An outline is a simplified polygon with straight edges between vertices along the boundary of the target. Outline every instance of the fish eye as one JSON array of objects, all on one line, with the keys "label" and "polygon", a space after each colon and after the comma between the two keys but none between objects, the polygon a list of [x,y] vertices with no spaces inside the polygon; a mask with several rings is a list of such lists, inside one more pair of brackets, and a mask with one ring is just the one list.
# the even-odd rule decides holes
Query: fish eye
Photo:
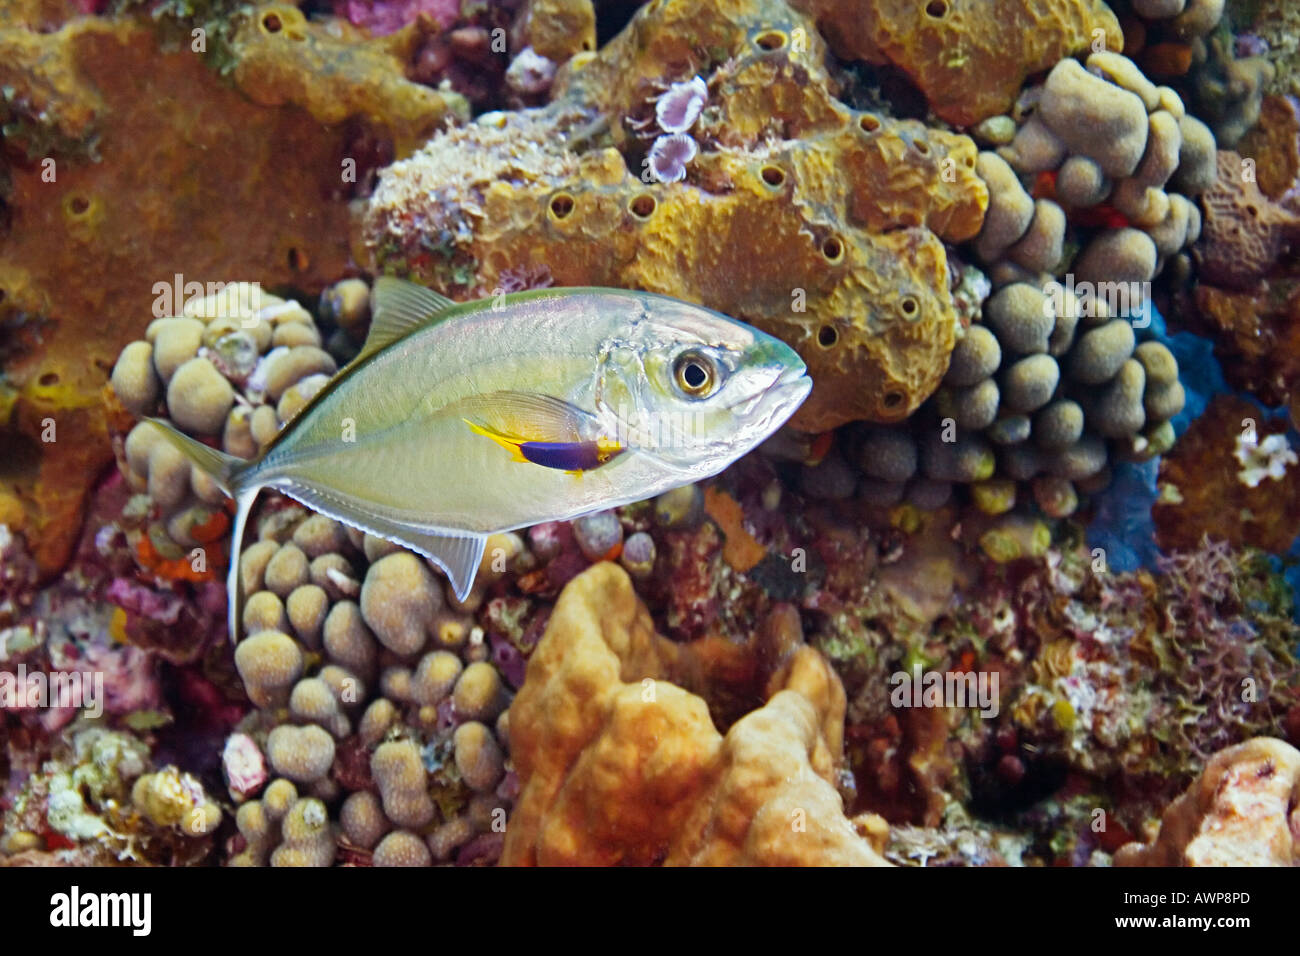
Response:
[{"label": "fish eye", "polygon": [[717,368],[711,359],[698,352],[690,351],[678,357],[674,365],[674,380],[679,390],[693,399],[705,397],[716,390],[720,378]]}]

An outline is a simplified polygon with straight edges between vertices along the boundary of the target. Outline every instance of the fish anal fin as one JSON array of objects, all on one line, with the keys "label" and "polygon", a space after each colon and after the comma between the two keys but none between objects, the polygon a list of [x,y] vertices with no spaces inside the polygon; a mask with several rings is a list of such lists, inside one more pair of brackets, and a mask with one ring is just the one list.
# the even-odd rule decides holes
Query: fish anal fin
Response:
[{"label": "fish anal fin", "polygon": [[486,536],[480,535],[453,536],[424,533],[420,537],[418,550],[439,565],[447,575],[458,601],[467,600],[485,550]]},{"label": "fish anal fin", "polygon": [[276,483],[274,487],[315,511],[363,531],[416,551],[435,563],[448,577],[458,600],[464,600],[469,594],[485,549],[486,534],[423,528],[383,515],[358,509],[343,497],[296,483]]}]

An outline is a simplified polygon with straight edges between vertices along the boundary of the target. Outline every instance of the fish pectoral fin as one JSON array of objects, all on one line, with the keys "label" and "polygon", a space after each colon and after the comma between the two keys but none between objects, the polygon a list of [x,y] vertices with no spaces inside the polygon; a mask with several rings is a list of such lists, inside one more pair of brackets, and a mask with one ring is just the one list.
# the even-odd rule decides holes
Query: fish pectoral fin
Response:
[{"label": "fish pectoral fin", "polygon": [[371,295],[372,317],[371,325],[366,341],[354,362],[370,355],[417,328],[435,323],[457,303],[421,285],[389,276],[381,276],[375,280]]},{"label": "fish pectoral fin", "polygon": [[387,516],[360,509],[341,496],[295,483],[274,483],[275,488],[320,513],[363,531],[398,544],[420,553],[440,567],[448,577],[458,600],[466,600],[472,586],[485,549],[486,535],[476,533],[422,528]]},{"label": "fish pectoral fin", "polygon": [[544,394],[509,390],[500,390],[464,398],[455,404],[455,409],[463,418],[496,435],[523,442],[565,443],[594,439],[599,426],[596,417],[568,401]]}]

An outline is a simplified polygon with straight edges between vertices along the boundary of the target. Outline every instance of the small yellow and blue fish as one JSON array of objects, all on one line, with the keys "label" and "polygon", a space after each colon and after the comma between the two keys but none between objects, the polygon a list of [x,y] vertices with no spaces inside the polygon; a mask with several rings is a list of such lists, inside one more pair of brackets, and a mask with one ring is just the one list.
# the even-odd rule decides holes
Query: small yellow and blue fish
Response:
[{"label": "small yellow and blue fish", "polygon": [[371,331],[361,352],[280,433],[257,460],[244,460],[219,452],[154,419],[168,438],[237,502],[228,584],[230,634],[237,638],[239,544],[256,494],[265,487],[280,491],[313,510],[421,553],[445,571],[459,599],[468,596],[489,534],[576,517],[648,498],[716,474],[766,439],[790,417],[812,389],[804,364],[790,347],[773,337],[704,307],[649,293],[599,288],[544,289],[460,304],[410,282],[383,276],[373,286]]}]

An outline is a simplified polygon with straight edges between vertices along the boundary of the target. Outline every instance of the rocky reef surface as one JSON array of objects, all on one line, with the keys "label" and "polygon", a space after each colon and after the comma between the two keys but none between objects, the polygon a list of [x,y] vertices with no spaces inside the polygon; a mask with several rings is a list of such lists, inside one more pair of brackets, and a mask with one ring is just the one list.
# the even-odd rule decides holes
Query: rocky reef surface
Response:
[{"label": "rocky reef surface", "polygon": [[[0,21],[0,865],[426,866],[431,865],[1296,865],[1300,621],[1296,612],[1300,398],[1300,91],[1290,4],[1193,0],[993,0],[975,13],[959,0],[655,0],[639,6],[587,0],[303,0],[17,0]],[[159,417],[232,456],[255,458],[356,353],[369,325],[370,278],[383,273],[415,279],[459,301],[546,286],[606,285],[667,293],[749,321],[799,350],[816,385],[791,425],[717,478],[631,506],[490,538],[473,591],[462,601],[424,558],[266,493],[242,542],[230,542],[231,503],[141,418]],[[224,572],[235,561],[244,596],[239,644],[226,639]]]}]

